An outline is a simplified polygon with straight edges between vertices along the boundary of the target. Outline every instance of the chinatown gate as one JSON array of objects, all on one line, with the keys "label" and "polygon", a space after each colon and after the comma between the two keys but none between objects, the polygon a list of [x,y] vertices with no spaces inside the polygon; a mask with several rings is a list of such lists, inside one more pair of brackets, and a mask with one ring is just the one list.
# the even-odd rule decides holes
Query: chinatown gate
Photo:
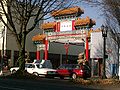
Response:
[{"label": "chinatown gate", "polygon": [[40,51],[43,50],[44,50],[44,58],[42,59],[47,60],[48,60],[49,43],[54,42],[60,43],[64,44],[64,47],[66,51],[66,59],[69,59],[67,58],[68,52],[69,44],[85,44],[85,58],[87,62],[89,59],[89,40],[90,38],[89,31],[91,31],[92,26],[95,25],[95,21],[91,19],[88,17],[84,18],[80,18],[81,14],[85,13],[84,12],[80,7],[71,7],[73,8],[63,9],[64,10],[53,11],[51,14],[52,17],[54,17],[55,21],[51,22],[44,23],[39,27],[43,30],[43,34],[40,34],[33,37],[32,40],[36,46],[37,47],[36,56],[36,60],[40,60]]}]

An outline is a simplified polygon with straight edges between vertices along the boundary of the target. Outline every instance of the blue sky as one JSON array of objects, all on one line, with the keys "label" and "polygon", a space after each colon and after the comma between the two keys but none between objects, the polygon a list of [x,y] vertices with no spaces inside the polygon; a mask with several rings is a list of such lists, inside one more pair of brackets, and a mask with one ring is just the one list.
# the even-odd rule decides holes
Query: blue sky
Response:
[{"label": "blue sky", "polygon": [[93,28],[95,29],[100,28],[103,23],[104,25],[104,20],[102,15],[101,17],[102,11],[97,7],[90,7],[89,5],[85,5],[81,4],[78,6],[81,7],[83,10],[84,8],[84,15],[83,13],[81,17],[86,18],[84,17],[88,16],[92,19],[96,21],[96,24]]}]

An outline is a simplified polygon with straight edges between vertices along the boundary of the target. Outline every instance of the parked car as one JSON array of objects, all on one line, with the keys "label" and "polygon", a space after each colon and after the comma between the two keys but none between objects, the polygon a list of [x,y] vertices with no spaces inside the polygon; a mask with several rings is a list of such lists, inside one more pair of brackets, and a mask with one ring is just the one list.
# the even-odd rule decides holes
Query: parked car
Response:
[{"label": "parked car", "polygon": [[89,67],[90,66],[85,65],[71,64],[63,64],[59,66],[57,70],[58,76],[62,79],[64,79],[64,77],[72,77],[70,78],[75,79],[79,77],[86,79],[86,78],[90,78],[91,76],[91,71]]},{"label": "parked car", "polygon": [[[41,65],[38,63],[26,63],[25,66],[25,70],[27,70],[27,72],[38,76],[54,76],[55,73],[56,75],[56,70],[54,69],[52,69],[48,68],[43,66],[45,65]],[[20,67],[12,67],[14,68],[10,68],[11,73],[15,73],[19,68]]]}]

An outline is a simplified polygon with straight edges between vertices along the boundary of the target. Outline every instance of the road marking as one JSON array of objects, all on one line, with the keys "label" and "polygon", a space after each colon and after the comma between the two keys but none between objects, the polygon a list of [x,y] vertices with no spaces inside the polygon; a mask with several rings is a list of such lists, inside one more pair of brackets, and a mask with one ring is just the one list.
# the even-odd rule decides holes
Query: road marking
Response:
[{"label": "road marking", "polygon": [[14,88],[10,87],[0,86],[0,88],[8,89],[11,90],[9,89],[14,90],[26,90],[24,89],[18,88]]}]

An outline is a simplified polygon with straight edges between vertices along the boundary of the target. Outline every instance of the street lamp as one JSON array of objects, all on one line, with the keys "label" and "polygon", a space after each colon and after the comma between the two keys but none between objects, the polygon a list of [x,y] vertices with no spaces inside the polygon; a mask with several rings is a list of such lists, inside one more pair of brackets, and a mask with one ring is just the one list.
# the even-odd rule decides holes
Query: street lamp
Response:
[{"label": "street lamp", "polygon": [[105,79],[106,77],[106,69],[105,71],[106,63],[106,55],[107,57],[106,52],[106,42],[107,32],[108,28],[103,25],[101,27],[103,40],[103,74],[102,78]]},{"label": "street lamp", "polygon": [[64,47],[66,51],[66,63],[68,63],[68,53],[69,45],[69,41],[65,43],[64,46]]}]

